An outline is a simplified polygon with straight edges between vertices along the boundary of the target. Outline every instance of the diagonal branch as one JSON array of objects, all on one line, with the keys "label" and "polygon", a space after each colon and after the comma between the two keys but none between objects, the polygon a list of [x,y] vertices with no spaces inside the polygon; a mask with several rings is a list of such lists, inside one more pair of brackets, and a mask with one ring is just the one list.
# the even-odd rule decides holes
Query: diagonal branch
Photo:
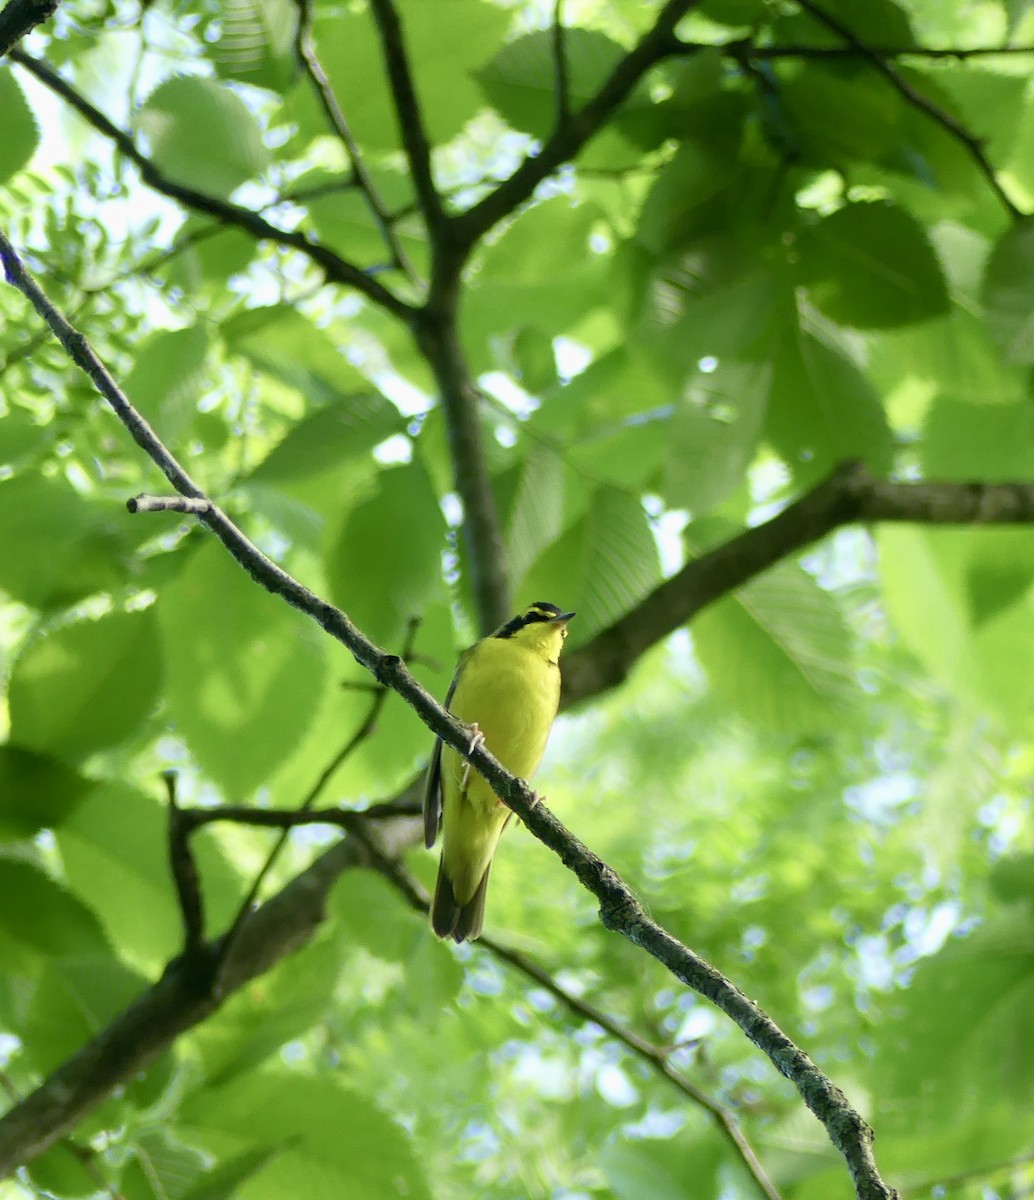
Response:
[{"label": "diagonal branch", "polygon": [[559,131],[570,116],[570,102],[569,75],[566,45],[566,32],[563,20],[563,0],[555,0],[552,30],[552,49],[554,65],[556,126]]},{"label": "diagonal branch", "polygon": [[915,523],[933,525],[1034,524],[1034,484],[1020,483],[989,484],[936,482],[898,483],[874,478],[861,463],[847,462],[836,468],[829,477],[768,521],[748,529],[692,561],[646,596],[638,605],[584,646],[565,656],[564,704],[572,704],[622,683],[640,654],[688,622],[702,609],[745,584],[780,561],[800,551],[841,526],[859,522]]},{"label": "diagonal branch", "polygon": [[408,322],[412,316],[412,308],[367,272],[301,231],[281,229],[254,211],[179,183],[166,176],[140,151],[131,135],[118,127],[46,64],[20,50],[12,50],[10,57],[68,104],[94,129],[112,142],[124,157],[136,166],[145,182],[156,191],[193,210],[213,217],[223,224],[238,227],[257,239],[266,240],[301,253],[321,268],[327,281],[352,287],[374,303]]},{"label": "diagonal branch", "polygon": [[380,36],[382,51],[404,151],[411,171],[419,205],[433,242],[436,230],[442,226],[444,219],[441,200],[434,183],[429,140],[426,133],[406,50],[399,15],[392,0],[371,0],[371,10]]},{"label": "diagonal branch", "polygon": [[1012,201],[999,180],[994,168],[984,152],[982,140],[973,134],[951,114],[917,90],[885,56],[856,35],[840,18],[827,12],[813,0],[797,0],[798,5],[814,19],[844,39],[852,48],[869,61],[910,104],[925,113],[962,144],[987,180],[998,198],[1013,219],[1019,219],[1025,215]]},{"label": "diagonal branch", "polygon": [[382,202],[366,166],[359,146],[346,119],[316,51],[312,34],[312,0],[296,0],[299,13],[296,40],[296,54],[311,82],[330,124],[345,148],[355,181],[363,194],[396,266],[416,284],[420,281],[395,229],[392,220]]},{"label": "diagonal branch", "polygon": [[[722,1136],[730,1143],[733,1151],[741,1160],[766,1200],[780,1200],[779,1194],[761,1164],[732,1111],[699,1088],[682,1072],[671,1065],[669,1052],[652,1044],[629,1029],[598,1007],[562,987],[552,975],[527,955],[487,936],[481,936],[477,944],[500,960],[507,963],[546,990],[570,1011],[588,1022],[593,1023],[644,1061],[654,1070],[710,1115]],[[390,859],[373,864],[396,888],[416,911],[426,914],[429,908],[429,898],[399,863]]]},{"label": "diagonal branch", "polygon": [[[418,682],[398,656],[384,653],[339,610],[310,591],[262,553],[214,503],[197,515],[253,579],[313,619],[352,653],[379,681],[396,691],[436,735],[467,758],[537,839],[549,847],[599,901],[601,924],[648,952],[677,978],[719,1007],[795,1086],[846,1162],[860,1200],[893,1200],[897,1193],[881,1180],[871,1149],[872,1131],[838,1088],[777,1025],[723,975],[647,916],[638,898],[617,873],[570,833],[534,794],[526,782],[510,773],[481,745],[471,742],[471,730],[440,705]],[[44,319],[73,359],[90,377],[138,442],[171,479],[174,474],[185,482],[190,499],[203,499],[190,479],[131,404],[80,333],[71,327],[27,272],[6,237],[0,233],[0,256],[8,281],[20,290]],[[79,1076],[66,1076],[73,1063],[97,1072],[107,1091],[117,1083],[128,1063],[116,1054],[120,1071],[113,1071],[111,1060],[97,1059],[96,1041],[63,1067],[41,1090],[57,1086],[58,1098],[88,1084]],[[20,1126],[36,1152],[69,1129],[74,1115],[64,1106],[55,1127]],[[203,991],[199,1020],[216,1006],[218,994],[233,982],[237,959],[250,948],[243,931],[234,954],[225,966],[223,988]],[[142,1031],[135,1016],[136,1059],[149,1052],[152,1058],[168,1043],[138,1045]],[[164,996],[164,1003],[184,1002],[182,972],[170,972],[178,990]],[[170,1038],[187,1026],[177,1025],[175,1004],[164,1026]],[[7,1163],[17,1160],[24,1147],[9,1142]],[[17,1110],[4,1119],[17,1127],[25,1115]],[[52,1090],[43,1108],[52,1113],[55,1100]],[[20,1108],[35,1104],[37,1091]]]},{"label": "diagonal branch", "polygon": [[58,9],[59,0],[10,0],[0,12],[0,57],[8,53],[17,42],[34,28],[52,17]]},{"label": "diagonal branch", "polygon": [[646,73],[665,57],[682,52],[683,47],[673,33],[679,22],[693,6],[696,0],[666,0],[654,25],[616,66],[596,94],[580,110],[568,114],[536,154],[527,157],[507,179],[475,205],[454,219],[457,239],[468,250],[494,226],[530,197],[538,185],[562,165],[574,158],[628,97]]}]

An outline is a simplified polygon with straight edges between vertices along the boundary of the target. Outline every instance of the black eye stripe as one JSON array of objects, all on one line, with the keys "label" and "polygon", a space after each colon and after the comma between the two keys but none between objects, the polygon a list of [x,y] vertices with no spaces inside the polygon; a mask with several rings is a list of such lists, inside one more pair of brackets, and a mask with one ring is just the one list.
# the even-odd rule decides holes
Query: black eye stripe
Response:
[{"label": "black eye stripe", "polygon": [[500,638],[508,638],[527,625],[537,622],[547,622],[552,620],[563,611],[559,607],[548,602],[535,602],[527,610],[505,623],[493,636]]}]

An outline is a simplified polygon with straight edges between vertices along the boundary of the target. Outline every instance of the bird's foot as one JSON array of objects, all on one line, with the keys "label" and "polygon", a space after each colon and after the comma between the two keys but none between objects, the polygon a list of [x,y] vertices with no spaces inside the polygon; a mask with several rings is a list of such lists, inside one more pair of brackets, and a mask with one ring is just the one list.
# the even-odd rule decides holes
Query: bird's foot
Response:
[{"label": "bird's foot", "polygon": [[[468,748],[468,753],[472,753],[479,746],[485,743],[485,738],[477,723],[475,722],[471,724],[472,736]],[[465,791],[467,787],[472,767],[472,764],[468,761],[465,765],[461,781],[461,791]]]}]

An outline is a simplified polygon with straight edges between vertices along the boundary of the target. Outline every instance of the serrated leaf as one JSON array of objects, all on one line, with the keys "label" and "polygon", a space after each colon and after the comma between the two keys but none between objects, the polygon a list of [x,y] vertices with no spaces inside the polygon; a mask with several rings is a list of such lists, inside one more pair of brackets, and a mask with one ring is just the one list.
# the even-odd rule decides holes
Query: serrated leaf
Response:
[{"label": "serrated leaf", "polygon": [[664,476],[663,494],[670,507],[687,508],[699,516],[715,508],[741,487],[757,446],[769,397],[771,368],[768,364],[723,362],[712,373],[699,373],[691,380],[671,422]]},{"label": "serrated leaf", "polygon": [[996,244],[988,263],[984,280],[983,295],[987,323],[993,337],[1009,361],[1027,364],[1034,363],[1034,219],[1028,218],[1010,226]]},{"label": "serrated leaf", "polygon": [[[68,884],[90,905],[123,955],[143,970],[154,971],[176,954],[182,940],[182,929],[175,905],[173,883],[168,864],[168,816],[157,798],[114,781],[98,787],[55,832]],[[203,887],[210,934],[216,932],[231,915],[240,897],[241,881],[218,846],[209,838],[194,836],[193,848]]]},{"label": "serrated leaf", "polygon": [[159,331],[141,343],[135,363],[125,382],[125,390],[136,408],[142,413],[164,442],[175,446],[181,444],[188,435],[207,380],[205,366],[209,348],[209,335],[202,325],[175,331]]},{"label": "serrated leaf", "polygon": [[180,1122],[202,1141],[212,1137],[223,1147],[256,1145],[284,1147],[283,1153],[244,1185],[238,1194],[242,1200],[300,1194],[321,1199],[353,1194],[357,1196],[396,1196],[402,1194],[412,1200],[431,1200],[421,1166],[405,1133],[362,1094],[347,1087],[331,1075],[305,1076],[280,1069],[270,1069],[239,1076],[224,1087],[205,1089],[185,1098]]},{"label": "serrated leaf", "polygon": [[506,520],[506,544],[509,567],[513,578],[520,578],[539,554],[559,536],[564,524],[565,470],[563,457],[546,447],[537,447],[517,466],[517,481]]},{"label": "serrated leaf", "polygon": [[281,92],[285,91],[293,79],[296,66],[293,51],[298,13],[288,0],[228,0],[222,11],[221,34],[214,48],[214,56],[219,70],[224,76]]},{"label": "serrated leaf", "polygon": [[349,459],[362,456],[393,434],[402,432],[406,424],[397,409],[378,392],[353,395],[333,402],[302,420],[290,430],[252,474],[251,479],[260,482],[277,482],[320,473]]},{"label": "serrated leaf", "polygon": [[[506,43],[491,60],[476,72],[476,77],[488,101],[512,127],[543,139],[553,131],[557,116],[557,75],[552,33],[548,30],[536,30]],[[569,101],[575,110],[592,98],[626,52],[625,48],[600,31],[575,26],[565,29],[564,43]],[[650,102],[646,90],[642,85],[626,103],[646,105]]]},{"label": "serrated leaf", "polygon": [[765,418],[765,434],[802,482],[826,473],[845,459],[860,458],[880,473],[889,467],[892,450],[892,436],[879,395],[863,373],[841,351],[810,334],[793,330],[783,338],[772,363],[771,392]]},{"label": "serrated leaf", "polygon": [[[427,133],[433,146],[452,140],[483,106],[482,97],[472,75],[502,40],[511,21],[510,14],[481,0],[440,0],[431,6],[423,0],[403,0],[397,5],[406,46],[412,49],[411,65]],[[342,12],[318,12],[315,23],[317,50],[335,94],[360,145],[377,150],[395,150],[398,146],[398,128],[390,91],[384,78],[381,44],[369,12],[349,9]],[[326,117],[308,95],[300,119],[305,129],[319,135],[326,134]]]},{"label": "serrated leaf", "polygon": [[22,746],[76,760],[107,747],[121,744],[147,720],[159,700],[162,666],[152,611],[114,612],[96,620],[80,620],[54,629],[30,642],[14,663],[9,686],[12,740]]},{"label": "serrated leaf", "polygon": [[43,958],[80,953],[106,954],[109,949],[102,929],[94,914],[74,895],[44,872],[28,863],[9,859],[0,859],[0,893],[5,899],[0,908],[0,957],[9,971],[28,971]]},{"label": "serrated leaf", "polygon": [[147,980],[109,954],[81,952],[64,956],[47,964],[37,985],[22,1034],[30,1048],[35,1070],[45,1073],[51,1071],[103,1029],[115,1015],[130,1004],[147,986]]},{"label": "serrated leaf", "polygon": [[218,197],[227,197],[241,184],[262,174],[270,159],[256,118],[231,88],[212,80],[196,76],[177,76],[166,81],[153,91],[139,113],[139,125],[149,141],[152,159],[157,167],[174,181]]},{"label": "serrated leaf", "polygon": [[847,204],[802,233],[798,245],[801,277],[815,306],[837,323],[862,329],[884,329],[920,322],[949,311],[947,287],[939,262],[921,224],[906,211],[885,201]]},{"label": "serrated leaf", "polygon": [[[696,654],[709,677],[711,689],[750,719],[767,727],[798,734],[808,734],[827,729],[841,718],[844,706],[856,697],[851,635],[835,599],[798,565],[783,562],[729,596],[707,608],[693,621],[692,632]],[[692,525],[685,536],[692,547]]]},{"label": "serrated leaf", "polygon": [[292,751],[318,705],[326,675],[321,636],[310,622],[255,584],[219,545],[203,546],[158,600],[158,617],[167,665],[167,713],[204,769],[229,797],[242,798],[264,782]]},{"label": "serrated leaf", "polygon": [[288,305],[274,305],[243,311],[224,323],[221,332],[228,349],[243,356],[261,370],[300,392],[314,403],[322,404],[354,394],[370,392],[370,384],[348,361],[325,330],[319,328],[303,314]]},{"label": "serrated leaf", "polygon": [[33,837],[40,829],[58,827],[71,815],[95,785],[95,781],[80,775],[58,759],[12,745],[1,745],[0,750],[0,839]]},{"label": "serrated leaf", "polygon": [[915,1128],[942,1123],[979,1110],[989,1097],[1000,1097],[1026,1111],[1034,1098],[1034,1064],[1031,1060],[1032,1015],[1034,1011],[1034,947],[1028,918],[990,925],[966,938],[950,940],[939,953],[918,967],[915,978],[899,999],[900,1019],[887,1022],[880,1032],[879,1078],[896,1107],[906,1110]]},{"label": "serrated leaf", "polygon": [[660,581],[660,567],[656,544],[646,516],[637,499],[618,489],[604,486],[594,491],[586,513],[541,555],[517,587],[521,600],[545,599],[577,611],[578,619],[572,625],[572,639],[580,644],[625,613]]},{"label": "serrated leaf", "polygon": [[125,573],[123,564],[127,538],[114,507],[81,496],[63,479],[26,474],[0,482],[0,543],[5,548],[0,558],[0,587],[14,598],[33,607],[44,609],[61,607],[121,583]]},{"label": "serrated leaf", "polygon": [[404,466],[380,472],[374,496],[351,509],[328,549],[325,566],[332,598],[368,636],[381,645],[398,645],[407,622],[418,615],[443,592],[441,557],[445,547],[445,524],[428,477],[418,460]]},{"label": "serrated leaf", "polygon": [[4,134],[0,142],[0,184],[10,179],[30,161],[39,142],[39,133],[34,115],[21,89],[9,70],[0,68],[0,110],[4,115]]}]

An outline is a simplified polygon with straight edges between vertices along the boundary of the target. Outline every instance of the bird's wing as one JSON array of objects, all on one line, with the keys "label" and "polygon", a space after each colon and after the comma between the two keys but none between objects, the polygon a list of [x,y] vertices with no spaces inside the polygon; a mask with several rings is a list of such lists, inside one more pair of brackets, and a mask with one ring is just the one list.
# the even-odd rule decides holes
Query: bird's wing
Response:
[{"label": "bird's wing", "polygon": [[[441,826],[443,801],[441,779],[441,760],[443,744],[440,738],[436,738],[429,764],[423,806],[425,845],[428,849],[433,847]],[[464,665],[470,652],[466,650],[461,656],[446,696],[444,706],[449,709]]]}]

